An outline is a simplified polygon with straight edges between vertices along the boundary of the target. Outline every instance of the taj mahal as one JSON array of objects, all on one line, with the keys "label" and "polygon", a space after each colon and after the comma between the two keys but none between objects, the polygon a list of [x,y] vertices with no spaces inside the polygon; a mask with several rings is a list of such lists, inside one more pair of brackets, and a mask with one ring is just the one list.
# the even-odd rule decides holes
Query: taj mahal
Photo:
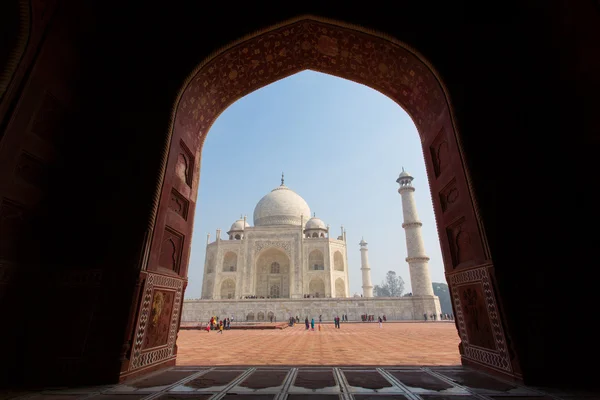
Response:
[{"label": "taj mahal", "polygon": [[439,315],[441,311],[438,297],[434,295],[425,251],[414,196],[413,178],[404,169],[397,180],[402,202],[406,240],[412,295],[404,297],[373,297],[373,289],[367,244],[364,239],[358,244],[361,254],[362,294],[349,295],[349,268],[356,268],[348,264],[348,247],[345,228],[341,227],[338,235],[333,235],[328,224],[311,212],[309,205],[301,196],[285,185],[283,173],[280,185],[264,196],[255,206],[252,226],[244,215],[234,222],[226,233],[226,238],[222,238],[221,230],[217,228],[215,240],[211,242],[209,233],[207,239],[201,299],[184,300],[182,322],[206,322],[212,316],[233,317],[235,321],[285,321],[292,316],[309,317],[322,316],[323,320],[333,320],[334,316],[347,315],[349,321],[360,320],[361,315],[384,315],[391,320],[408,320],[423,319],[425,314]]}]

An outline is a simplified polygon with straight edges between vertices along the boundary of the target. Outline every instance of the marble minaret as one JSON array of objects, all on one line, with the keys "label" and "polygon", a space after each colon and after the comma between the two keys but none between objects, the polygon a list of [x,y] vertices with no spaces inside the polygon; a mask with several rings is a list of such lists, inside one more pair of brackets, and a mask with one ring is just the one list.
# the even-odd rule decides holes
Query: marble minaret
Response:
[{"label": "marble minaret", "polygon": [[360,243],[361,259],[361,266],[362,276],[363,286],[362,284],[363,292],[363,296],[369,298],[373,297],[373,286],[371,281],[371,277],[370,268],[368,260],[368,251],[367,244],[363,238]]},{"label": "marble minaret", "polygon": [[404,221],[402,226],[405,230],[408,257],[406,259],[409,265],[409,269],[413,296],[433,296],[434,294],[428,266],[429,257],[425,254],[424,244],[421,232],[422,223],[419,221],[414,194],[415,189],[412,185],[413,177],[403,169],[396,182],[400,185],[398,191],[402,198],[403,216]]}]

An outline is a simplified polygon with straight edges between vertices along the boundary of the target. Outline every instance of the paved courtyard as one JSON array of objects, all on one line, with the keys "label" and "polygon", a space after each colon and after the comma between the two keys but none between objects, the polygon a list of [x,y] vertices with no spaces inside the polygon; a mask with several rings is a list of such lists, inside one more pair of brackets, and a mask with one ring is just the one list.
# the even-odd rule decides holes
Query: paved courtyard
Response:
[{"label": "paved courtyard", "polygon": [[221,334],[215,331],[207,332],[203,330],[183,330],[179,331],[177,365],[210,365],[214,366],[239,365],[376,365],[386,366],[395,365],[460,365],[460,359],[458,351],[459,338],[453,322],[388,322],[380,329],[377,323],[342,323],[341,329],[335,329],[332,323],[322,324],[321,331],[306,331],[303,324],[283,329],[255,330],[235,330],[225,331]]}]

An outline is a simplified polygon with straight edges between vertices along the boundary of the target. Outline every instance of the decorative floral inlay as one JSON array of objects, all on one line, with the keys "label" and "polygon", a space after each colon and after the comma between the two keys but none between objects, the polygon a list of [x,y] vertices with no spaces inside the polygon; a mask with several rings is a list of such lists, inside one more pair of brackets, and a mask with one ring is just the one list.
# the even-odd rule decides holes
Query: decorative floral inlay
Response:
[{"label": "decorative floral inlay", "polygon": [[185,90],[178,107],[176,124],[188,131],[198,132],[203,136],[219,113],[239,98],[275,81],[306,69],[332,74],[365,84],[399,101],[413,118],[416,125],[423,128],[429,126],[443,110],[444,100],[441,89],[432,72],[408,50],[392,42],[350,29],[310,20],[304,20],[282,27],[248,40],[226,51],[201,68]]}]

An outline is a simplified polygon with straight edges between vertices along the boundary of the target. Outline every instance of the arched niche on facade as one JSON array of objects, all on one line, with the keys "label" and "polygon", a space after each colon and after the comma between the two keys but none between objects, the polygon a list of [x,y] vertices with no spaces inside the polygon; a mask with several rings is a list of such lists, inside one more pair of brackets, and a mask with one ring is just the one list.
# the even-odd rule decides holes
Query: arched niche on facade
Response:
[{"label": "arched niche on facade", "polygon": [[228,251],[225,255],[223,259],[223,264],[222,268],[223,272],[233,272],[237,270],[237,261],[238,259],[237,254],[231,251]]},{"label": "arched niche on facade", "polygon": [[324,281],[320,278],[312,278],[309,284],[309,294],[313,297],[317,298],[321,298],[325,297],[325,285]]},{"label": "arched niche on facade", "polygon": [[314,249],[309,253],[308,262],[308,269],[311,270],[324,270],[324,256],[322,251],[318,249]]},{"label": "arched niche on facade", "polygon": [[340,251],[336,251],[334,254],[334,270],[339,271],[344,271],[344,262],[343,257]]},{"label": "arched niche on facade", "polygon": [[263,250],[259,255],[256,262],[256,289],[255,293],[257,297],[272,298],[289,298],[290,260],[286,253],[280,248],[273,247]]},{"label": "arched niche on facade", "polygon": [[234,280],[232,279],[226,279],[221,283],[220,298],[223,299],[235,299],[235,291],[236,285]]}]

